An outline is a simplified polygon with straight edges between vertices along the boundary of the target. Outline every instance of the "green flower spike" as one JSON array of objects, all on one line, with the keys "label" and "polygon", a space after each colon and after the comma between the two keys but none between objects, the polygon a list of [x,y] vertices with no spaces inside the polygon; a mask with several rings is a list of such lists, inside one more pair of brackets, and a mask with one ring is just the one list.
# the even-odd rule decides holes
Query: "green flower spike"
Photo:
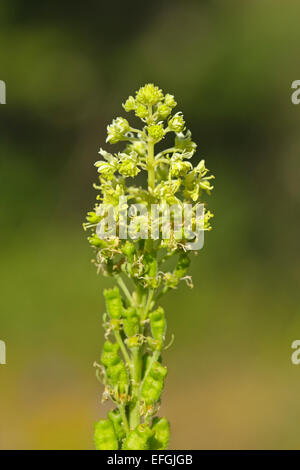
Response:
[{"label": "green flower spike", "polygon": [[[87,213],[84,229],[89,231],[88,241],[94,252],[94,262],[98,270],[115,281],[115,287],[104,291],[106,310],[104,316],[105,340],[97,375],[104,383],[103,400],[111,399],[114,408],[108,413],[108,419],[104,419],[95,424],[94,442],[97,450],[167,450],[170,436],[170,426],[168,420],[157,416],[166,377],[167,369],[162,360],[162,353],[166,346],[167,321],[165,312],[159,304],[160,297],[184,281],[192,288],[192,280],[188,275],[193,241],[197,241],[198,207],[203,206],[201,231],[209,231],[212,214],[205,206],[203,198],[212,192],[212,178],[202,159],[193,165],[193,159],[197,147],[186,125],[181,112],[172,114],[177,104],[172,94],[164,94],[160,88],[151,84],[146,84],[126,100],[123,107],[126,112],[131,112],[141,120],[140,128],[132,127],[127,119],[118,116],[107,128],[107,143],[123,145],[123,149],[114,154],[100,148],[100,159],[95,163],[98,173],[96,205]],[[147,184],[141,186],[128,183],[137,176],[144,173],[147,177]],[[113,217],[114,225],[108,227],[108,214]],[[174,143],[162,149],[162,145],[166,136],[166,141]],[[184,211],[186,206],[191,207],[188,218]],[[171,211],[175,204],[180,214]]]}]

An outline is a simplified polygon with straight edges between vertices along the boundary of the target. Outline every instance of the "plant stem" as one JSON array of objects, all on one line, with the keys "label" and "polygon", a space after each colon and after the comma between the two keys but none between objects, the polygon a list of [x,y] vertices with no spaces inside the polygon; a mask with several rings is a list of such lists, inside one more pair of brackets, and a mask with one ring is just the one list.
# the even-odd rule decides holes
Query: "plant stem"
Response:
[{"label": "plant stem", "polygon": [[124,293],[126,297],[130,304],[133,304],[133,300],[131,295],[126,285],[123,280],[120,276],[115,276],[118,284],[120,286]]},{"label": "plant stem", "polygon": [[128,365],[129,369],[132,367],[132,364],[125,346],[123,342],[120,334],[119,331],[115,330],[114,329],[114,334],[117,342],[120,347],[121,350],[125,360]]},{"label": "plant stem", "polygon": [[[148,181],[148,189],[152,191],[154,190],[155,186],[155,170],[154,147],[154,143],[152,139],[148,137],[148,150],[147,161]],[[149,121],[151,121],[152,117],[152,106],[149,106]]]},{"label": "plant stem", "polygon": [[125,429],[127,435],[128,435],[130,430],[129,427],[128,420],[126,414],[124,405],[118,405],[118,408],[120,412]]},{"label": "plant stem", "polygon": [[142,369],[142,358],[139,346],[138,348],[133,348],[132,353],[132,379],[133,383],[132,388],[132,406],[129,412],[129,421],[130,429],[133,429],[140,424],[140,405],[139,392],[141,379]]}]

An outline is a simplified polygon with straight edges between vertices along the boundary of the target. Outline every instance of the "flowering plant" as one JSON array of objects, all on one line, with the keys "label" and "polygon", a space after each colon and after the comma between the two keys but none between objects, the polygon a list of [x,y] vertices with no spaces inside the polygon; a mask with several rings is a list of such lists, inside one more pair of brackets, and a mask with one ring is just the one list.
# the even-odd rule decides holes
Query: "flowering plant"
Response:
[{"label": "flowering plant", "polygon": [[[105,340],[100,364],[96,364],[98,377],[104,384],[103,400],[110,399],[114,404],[114,409],[108,413],[108,418],[96,422],[94,439],[96,448],[100,450],[127,450],[166,449],[169,441],[170,431],[167,419],[157,417],[167,369],[162,363],[162,352],[165,346],[167,324],[164,309],[157,304],[160,297],[184,280],[192,287],[191,278],[187,275],[191,250],[199,248],[199,244],[191,245],[191,239],[197,242],[200,232],[194,231],[199,221],[199,207],[201,207],[201,232],[211,229],[210,218],[214,215],[203,206],[202,195],[214,189],[203,159],[194,167],[191,160],[196,150],[196,144],[192,141],[191,132],[186,129],[182,112],[172,113],[177,104],[173,95],[163,93],[160,89],[152,84],[147,84],[126,100],[122,107],[128,112],[132,111],[142,122],[142,129],[132,127],[126,119],[118,116],[107,128],[107,142],[111,144],[124,143],[123,150],[113,154],[102,149],[98,152],[103,158],[95,163],[99,174],[99,182],[93,186],[98,192],[96,205],[87,215],[84,230],[91,230],[88,240],[95,252],[94,262],[100,272],[115,279],[115,287],[105,290],[106,312],[104,316]],[[147,187],[131,185],[130,181],[143,171],[147,172]],[[156,146],[169,137],[176,134],[171,146],[155,152]],[[174,262],[172,269],[165,268],[170,259]],[[113,220],[114,224],[108,224],[107,212]],[[188,207],[188,215],[183,211]]]}]

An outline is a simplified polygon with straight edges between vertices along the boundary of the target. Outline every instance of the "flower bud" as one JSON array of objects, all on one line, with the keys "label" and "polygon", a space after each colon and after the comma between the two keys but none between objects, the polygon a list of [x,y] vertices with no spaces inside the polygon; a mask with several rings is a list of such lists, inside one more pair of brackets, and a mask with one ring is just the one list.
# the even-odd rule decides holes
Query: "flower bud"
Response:
[{"label": "flower bud", "polygon": [[137,107],[136,106],[135,100],[133,96],[129,96],[125,103],[125,104],[122,105],[125,110],[126,111],[128,112],[133,110]]},{"label": "flower bud", "polygon": [[119,141],[124,139],[125,135],[130,129],[130,128],[129,124],[127,120],[121,117],[117,117],[117,118],[113,120],[112,124],[108,125],[107,128],[108,136],[106,140],[106,142],[110,142],[112,144],[119,142]]},{"label": "flower bud", "polygon": [[165,104],[159,104],[157,110],[158,117],[162,119],[166,119],[168,117],[171,112],[171,107],[170,107]]},{"label": "flower bud", "polygon": [[156,104],[163,99],[163,92],[158,87],[153,85],[154,84],[146,84],[145,86],[140,88],[136,94],[136,101],[137,101],[146,106],[152,106]]},{"label": "flower bud", "polygon": [[100,220],[100,218],[94,211],[92,212],[88,212],[87,215],[86,220],[91,223],[93,224],[97,224]]},{"label": "flower bud", "polygon": [[148,116],[148,111],[147,107],[142,104],[138,104],[138,106],[136,108],[136,113],[135,111],[136,116],[142,119]]},{"label": "flower bud", "polygon": [[148,133],[149,136],[156,142],[160,141],[164,136],[164,129],[162,125],[160,124],[155,124],[147,127]]},{"label": "flower bud", "polygon": [[175,100],[173,95],[169,94],[166,94],[165,96],[165,100],[164,100],[166,105],[171,108],[175,107],[177,104]]},{"label": "flower bud", "polygon": [[90,237],[88,237],[88,242],[89,240],[90,245],[94,246],[98,248],[103,248],[107,246],[107,242],[106,241],[101,239],[95,233]]}]

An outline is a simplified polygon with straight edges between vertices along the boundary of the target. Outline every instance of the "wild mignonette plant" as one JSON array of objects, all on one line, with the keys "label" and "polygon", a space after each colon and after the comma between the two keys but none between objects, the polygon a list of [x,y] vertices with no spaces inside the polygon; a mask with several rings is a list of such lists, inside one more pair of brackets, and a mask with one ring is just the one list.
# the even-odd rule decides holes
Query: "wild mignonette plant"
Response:
[{"label": "wild mignonette plant", "polygon": [[[114,154],[102,149],[98,152],[103,158],[95,163],[99,176],[99,182],[93,186],[98,192],[96,205],[87,215],[84,229],[90,231],[89,242],[95,253],[94,262],[98,270],[115,280],[115,287],[104,291],[106,310],[103,319],[105,338],[100,364],[96,364],[97,370],[96,375],[104,384],[103,400],[112,400],[114,407],[107,416],[95,424],[94,442],[97,450],[161,450],[167,448],[170,435],[169,421],[165,418],[157,416],[167,371],[162,361],[162,354],[165,348],[167,324],[164,309],[158,305],[159,299],[170,290],[175,289],[183,279],[192,288],[192,282],[187,273],[190,263],[191,248],[189,244],[197,223],[197,209],[202,205],[202,231],[211,229],[210,218],[214,215],[203,206],[202,196],[212,190],[211,179],[203,159],[194,168],[191,159],[196,151],[196,145],[192,140],[191,133],[186,130],[182,112],[172,113],[177,104],[173,95],[163,93],[160,89],[152,84],[146,84],[126,100],[123,107],[126,112],[133,112],[142,122],[141,128],[132,127],[124,117],[117,117],[107,128],[107,144],[124,144],[123,150]],[[141,172],[147,172],[147,185],[134,185],[134,178]],[[182,217],[182,209],[189,207],[188,216]],[[109,212],[115,224],[107,224]],[[171,142],[171,146],[163,147],[163,140]],[[180,212],[176,214],[168,209],[176,207]],[[185,230],[188,218],[190,230]]]}]

